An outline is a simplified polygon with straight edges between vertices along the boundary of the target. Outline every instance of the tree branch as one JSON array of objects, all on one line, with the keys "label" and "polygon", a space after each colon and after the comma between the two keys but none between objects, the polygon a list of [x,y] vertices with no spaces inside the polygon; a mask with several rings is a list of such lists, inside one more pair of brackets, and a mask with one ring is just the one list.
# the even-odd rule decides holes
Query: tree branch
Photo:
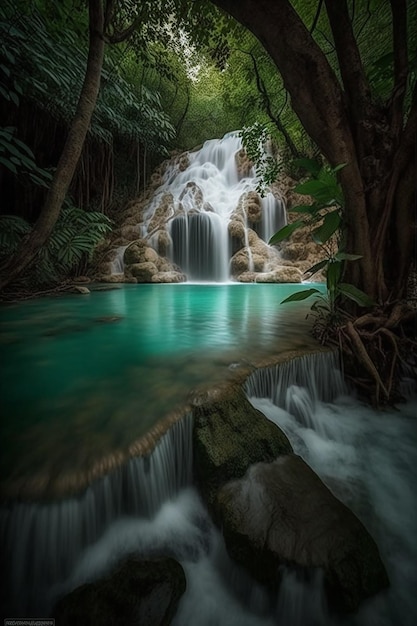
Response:
[{"label": "tree branch", "polygon": [[241,53],[249,55],[251,58],[255,74],[257,88],[262,98],[264,109],[270,119],[284,137],[290,151],[294,158],[299,158],[300,155],[296,147],[289,134],[278,115],[274,115],[268,93],[260,74],[256,59],[252,52],[249,52],[244,50],[238,49]]},{"label": "tree branch", "polygon": [[342,78],[352,117],[355,121],[365,120],[371,117],[370,104],[370,89],[362,63],[358,46],[353,31],[352,24],[350,20],[346,0],[325,0],[326,7],[335,45],[338,60]]}]

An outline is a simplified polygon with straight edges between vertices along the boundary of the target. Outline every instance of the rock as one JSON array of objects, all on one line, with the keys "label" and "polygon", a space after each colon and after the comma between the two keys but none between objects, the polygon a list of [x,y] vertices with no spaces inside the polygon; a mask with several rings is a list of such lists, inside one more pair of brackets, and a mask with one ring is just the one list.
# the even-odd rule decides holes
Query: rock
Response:
[{"label": "rock", "polygon": [[129,245],[126,249],[124,253],[124,261],[125,265],[130,265],[142,262],[143,258],[142,257],[144,250],[147,246],[146,242],[142,239],[137,239],[136,241]]},{"label": "rock", "polygon": [[125,275],[123,274],[105,274],[98,277],[97,278],[98,282],[116,283],[120,283],[125,282]]},{"label": "rock", "polygon": [[257,580],[272,586],[279,584],[279,565],[288,564],[310,568],[324,568],[325,586],[330,604],[339,610],[354,611],[361,601],[388,586],[389,581],[375,542],[357,517],[333,495],[311,468],[297,455],[280,456],[273,463],[259,463],[250,467],[242,479],[228,483],[219,490],[215,503],[216,516],[222,528],[228,552],[237,561],[248,569]]},{"label": "rock", "polygon": [[90,283],[91,281],[91,279],[87,276],[81,275],[83,276],[80,276],[73,278],[73,282],[78,284],[79,283]]},{"label": "rock", "polygon": [[252,161],[249,158],[244,148],[241,148],[235,155],[235,161],[238,173],[240,179],[249,176],[251,169],[253,165]]},{"label": "rock", "polygon": [[292,448],[285,434],[259,411],[250,404],[240,386],[236,385],[229,385],[222,389],[193,409],[194,417],[193,445],[195,478],[209,506],[213,503],[218,488],[229,481],[243,476],[251,464],[263,461],[273,461],[278,455],[291,453]]},{"label": "rock", "polygon": [[159,262],[160,259],[158,254],[154,249],[150,247],[143,248],[143,252],[141,260],[142,263],[146,262],[150,262],[155,264],[157,266]]},{"label": "rock", "polygon": [[256,282],[257,278],[260,274],[259,274],[255,272],[248,271],[246,271],[237,276],[236,280],[239,282],[246,283]]},{"label": "rock", "polygon": [[283,255],[286,259],[291,260],[300,260],[298,261],[306,260],[308,256],[308,249],[304,243],[290,243],[286,245],[283,251]]},{"label": "rock", "polygon": [[102,626],[113,626],[120,624],[126,626],[168,626],[175,615],[179,601],[186,588],[185,574],[180,564],[172,558],[144,561],[130,557],[108,577],[96,582],[82,585],[60,600],[53,611],[53,616],[59,626],[89,626],[95,624]]},{"label": "rock", "polygon": [[180,272],[172,271],[161,271],[152,276],[151,283],[180,283],[186,281],[186,276]]},{"label": "rock", "polygon": [[90,294],[90,290],[86,287],[78,285],[74,285],[72,289],[72,290],[74,293],[78,293],[84,295],[88,295]]},{"label": "rock", "polygon": [[137,227],[129,224],[124,223],[126,224],[120,229],[120,235],[122,239],[128,242],[130,241],[134,241],[138,239],[138,231]]},{"label": "rock", "polygon": [[186,206],[188,210],[193,209],[201,209],[203,205],[203,193],[200,187],[194,182],[190,180],[185,186],[179,197],[179,201],[183,203],[186,198]]},{"label": "rock", "polygon": [[166,256],[169,247],[171,243],[171,238],[169,234],[166,230],[160,229],[155,234],[156,245],[158,250],[158,253],[163,256]]},{"label": "rock", "polygon": [[174,202],[173,197],[171,193],[165,193],[162,198],[160,203],[155,210],[151,219],[149,223],[148,232],[152,233],[157,230],[163,228],[168,218],[172,216],[174,212]]},{"label": "rock", "polygon": [[298,268],[289,266],[281,266],[270,272],[258,274],[256,278],[256,282],[261,283],[302,283],[302,272]]},{"label": "rock", "polygon": [[[252,253],[250,260],[248,253],[247,248],[240,250],[232,257],[231,262],[231,271],[233,276],[236,277],[240,275],[241,273],[250,271],[261,272],[264,268],[265,263],[267,260],[264,256],[256,253]],[[254,270],[250,269],[250,261],[252,261],[252,266]]]},{"label": "rock", "polygon": [[244,224],[241,220],[237,219],[233,219],[229,222],[228,227],[228,231],[230,235],[243,243],[244,242],[245,234],[245,228]]},{"label": "rock", "polygon": [[262,206],[261,199],[259,195],[256,191],[250,191],[245,195],[244,206],[248,221],[254,223],[259,222],[262,218]]},{"label": "rock", "polygon": [[154,263],[150,262],[145,262],[141,263],[137,263],[130,265],[129,270],[132,276],[136,278],[138,283],[143,283],[152,282],[152,277],[158,273],[158,269]]}]

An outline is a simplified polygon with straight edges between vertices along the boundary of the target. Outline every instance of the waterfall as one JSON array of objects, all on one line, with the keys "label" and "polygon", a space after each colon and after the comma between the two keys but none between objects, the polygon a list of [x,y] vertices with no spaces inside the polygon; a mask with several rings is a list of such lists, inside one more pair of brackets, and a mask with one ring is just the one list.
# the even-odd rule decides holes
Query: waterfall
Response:
[{"label": "waterfall", "polygon": [[[348,394],[348,390],[339,367],[338,356],[336,352],[330,351],[324,351],[298,357],[272,367],[259,369],[250,375],[245,384],[245,391],[249,397],[268,398],[277,406],[288,410],[294,406],[298,407],[297,412],[307,412],[319,401],[330,402],[339,396]],[[297,389],[303,389],[297,398]],[[303,403],[306,409],[302,408]]]},{"label": "waterfall", "polygon": [[2,600],[10,615],[35,614],[46,614],[49,589],[66,578],[84,550],[96,542],[108,527],[120,517],[139,515],[150,519],[165,502],[175,496],[192,482],[192,415],[187,415],[171,427],[159,441],[152,453],[148,456],[133,458],[125,464],[91,485],[81,496],[50,503],[16,503],[0,508],[0,533],[4,563],[8,573],[10,588],[5,587],[2,593],[8,594]]},{"label": "waterfall", "polygon": [[415,602],[415,590],[417,583],[417,546],[415,540],[417,534],[415,494],[417,459],[416,400],[415,396],[396,409],[382,413],[360,404],[348,394],[340,372],[336,353],[328,352],[299,358],[287,363],[254,372],[246,382],[246,391],[253,406],[281,428],[289,438],[295,453],[300,455],[320,477],[332,492],[357,515],[376,541],[390,580],[390,588],[364,602],[353,616],[341,618],[326,612],[321,601],[322,587],[318,578],[314,584],[299,582],[290,571],[286,572],[280,588],[278,602],[274,612],[278,622],[295,626],[372,626],[376,624],[383,626],[414,626],[417,622],[417,606]]},{"label": "waterfall", "polygon": [[[180,168],[175,162],[167,168],[162,185],[157,189],[151,201],[144,211],[141,231],[153,246],[153,235],[159,228],[168,232],[171,242],[168,248],[168,256],[187,276],[189,280],[225,282],[230,279],[230,261],[232,252],[231,237],[229,233],[229,224],[243,194],[256,190],[257,180],[254,169],[243,151],[241,139],[236,133],[228,133],[223,139],[206,141],[201,149],[188,154],[188,166]],[[273,233],[286,223],[285,203],[269,192],[263,199],[259,197],[260,213],[252,227],[259,237],[267,241]],[[239,244],[246,247],[250,261],[252,254],[248,239],[248,222],[250,218],[246,216],[244,227],[244,239]]]},{"label": "waterfall", "polygon": [[111,274],[124,274],[124,253],[128,245],[123,246],[119,246],[116,250],[116,255],[114,259],[111,263]]}]

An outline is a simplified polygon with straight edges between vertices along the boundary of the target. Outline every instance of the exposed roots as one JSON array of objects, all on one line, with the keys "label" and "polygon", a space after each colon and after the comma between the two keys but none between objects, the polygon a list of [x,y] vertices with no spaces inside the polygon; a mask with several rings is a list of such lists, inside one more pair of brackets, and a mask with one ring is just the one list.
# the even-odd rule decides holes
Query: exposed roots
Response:
[{"label": "exposed roots", "polygon": [[315,335],[324,343],[338,347],[342,356],[345,375],[354,385],[360,395],[375,405],[394,404],[402,399],[401,388],[401,380],[406,376],[417,381],[417,343],[416,339],[417,311],[408,306],[406,302],[400,302],[380,310],[355,318],[345,314],[337,320],[316,320]]}]

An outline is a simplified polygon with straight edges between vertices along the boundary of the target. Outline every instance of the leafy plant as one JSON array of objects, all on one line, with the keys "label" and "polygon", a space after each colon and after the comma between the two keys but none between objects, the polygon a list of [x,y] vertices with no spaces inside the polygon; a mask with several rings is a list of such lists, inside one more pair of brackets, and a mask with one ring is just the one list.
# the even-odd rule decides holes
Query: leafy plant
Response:
[{"label": "leafy plant", "polygon": [[266,189],[270,184],[276,180],[282,164],[272,155],[268,153],[265,147],[270,138],[270,134],[266,126],[256,121],[252,126],[243,128],[240,132],[242,139],[242,143],[250,160],[254,163],[258,177],[257,190],[261,196],[265,195]]},{"label": "leafy plant", "polygon": [[52,178],[51,173],[47,170],[37,166],[34,154],[27,144],[16,137],[16,127],[0,128],[0,163],[15,175],[22,174],[27,174],[31,181],[36,185],[47,187]]},{"label": "leafy plant", "polygon": [[[112,223],[110,219],[100,212],[87,212],[67,202],[46,244],[40,249],[34,266],[37,280],[41,283],[55,282],[75,268],[83,258],[90,260],[96,246],[111,229]],[[31,231],[31,225],[25,220],[19,217],[6,215],[0,217],[0,237],[1,257],[11,256],[16,251],[23,237]]]},{"label": "leafy plant", "polygon": [[360,255],[348,253],[343,249],[342,240],[342,224],[343,194],[335,174],[347,164],[341,164],[334,168],[322,166],[315,160],[303,158],[295,161],[296,165],[305,169],[310,173],[310,179],[296,186],[294,191],[302,195],[307,195],[313,197],[313,203],[296,206],[290,210],[305,216],[292,223],[286,225],[271,237],[269,244],[274,245],[289,237],[295,230],[306,225],[312,228],[311,236],[314,242],[320,246],[325,257],[305,272],[310,277],[322,270],[326,270],[326,282],[327,292],[325,296],[316,288],[310,288],[296,292],[281,302],[284,303],[304,300],[314,295],[316,299],[311,308],[314,313],[321,317],[326,316],[331,324],[337,317],[338,304],[342,298],[348,298],[361,307],[371,306],[375,303],[361,290],[349,283],[342,282],[343,270],[345,261],[355,261],[361,258]]}]

